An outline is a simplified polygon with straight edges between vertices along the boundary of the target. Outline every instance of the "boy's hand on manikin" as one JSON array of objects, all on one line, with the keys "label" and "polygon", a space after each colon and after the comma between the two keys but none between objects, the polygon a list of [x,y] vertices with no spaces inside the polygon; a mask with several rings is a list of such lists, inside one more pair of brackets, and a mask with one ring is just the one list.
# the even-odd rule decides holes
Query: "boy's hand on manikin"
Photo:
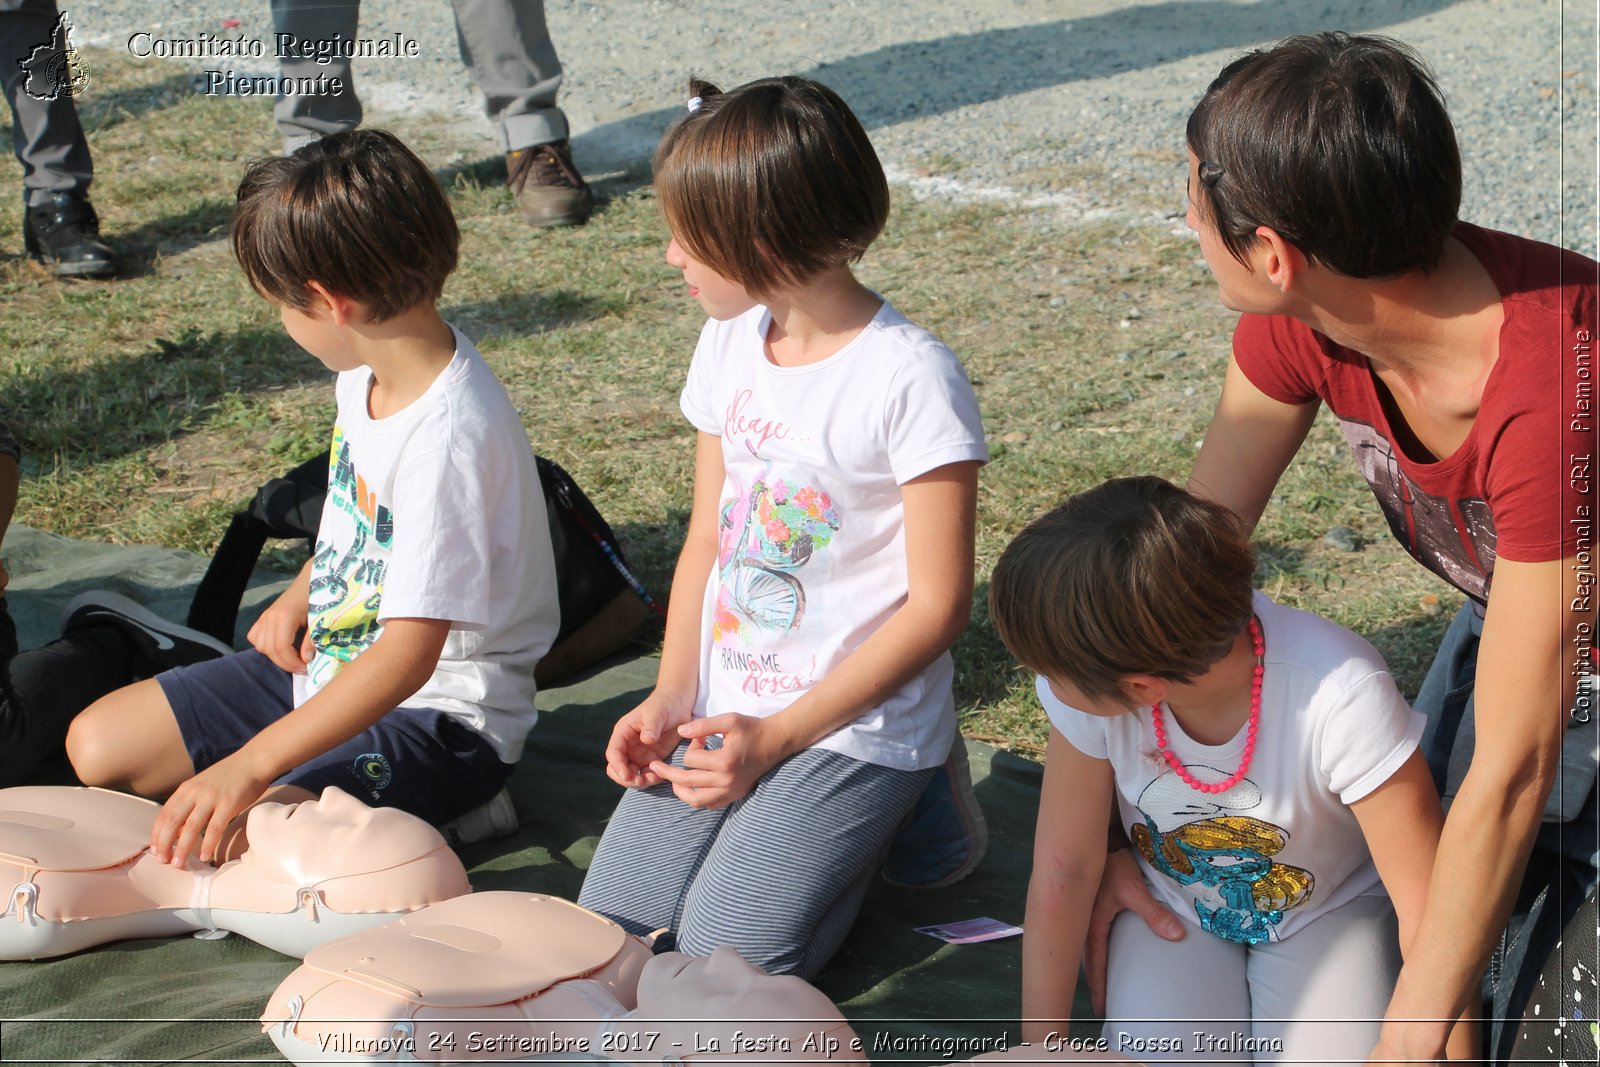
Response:
[{"label": "boy's hand on manikin", "polygon": [[[690,741],[680,769],[659,760],[649,768],[661,779],[672,783],[674,795],[692,807],[716,809],[724,808],[746,795],[760,777],[784,758],[786,740],[773,719],[729,713],[686,722],[677,729],[678,736]],[[708,748],[705,741],[713,735],[721,735],[721,747]]]},{"label": "boy's hand on manikin", "polygon": [[188,856],[195,853],[202,862],[213,862],[221,851],[227,829],[234,818],[261,797],[270,781],[253,770],[247,752],[240,750],[191,777],[176,789],[157,815],[150,841],[151,850],[158,858],[175,866],[183,866]]},{"label": "boy's hand on manikin", "polygon": [[652,765],[668,758],[679,744],[680,739],[675,728],[689,717],[674,702],[654,693],[621,718],[614,727],[606,748],[607,776],[619,784],[631,788],[648,788],[658,784],[662,779],[652,771]]}]

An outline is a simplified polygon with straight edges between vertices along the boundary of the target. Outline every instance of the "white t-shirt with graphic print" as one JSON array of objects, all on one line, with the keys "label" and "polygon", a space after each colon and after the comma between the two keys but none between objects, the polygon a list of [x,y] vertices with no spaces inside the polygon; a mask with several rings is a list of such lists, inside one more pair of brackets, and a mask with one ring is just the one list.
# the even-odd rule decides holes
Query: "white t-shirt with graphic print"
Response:
[{"label": "white t-shirt with graphic print", "polygon": [[[760,306],[732,320],[706,322],[680,399],[683,412],[699,430],[721,437],[725,479],[720,496],[719,555],[705,593],[697,717],[733,712],[762,717],[783,710],[865,641],[908,598],[902,484],[947,464],[988,459],[975,395],[958,360],[948,348],[885,302],[866,329],[825,361],[783,368],[767,360],[764,342],[771,316]],[[948,651],[878,706],[817,743],[821,747],[894,769],[921,770],[944,763],[955,734],[951,660]]]},{"label": "white t-shirt with graphic print", "polygon": [[296,707],[311,697],[347,663],[374,642],[388,618],[448,619],[452,625],[433,676],[401,706],[442,710],[488,738],[503,761],[516,762],[535,719],[533,668],[554,640],[559,621],[554,562],[544,501],[528,436],[504,389],[471,342],[455,330],[456,354],[423,394],[396,414],[374,420],[366,405],[373,374],[365,367],[339,374],[336,387],[338,409],[330,453],[330,475],[313,564],[309,625],[316,651],[304,675],[294,675]]},{"label": "white t-shirt with graphic print", "polygon": [[[1406,704],[1379,653],[1360,637],[1317,615],[1278,605],[1257,591],[1253,602],[1265,639],[1265,669],[1256,749],[1245,780],[1221,793],[1201,793],[1179,778],[1157,751],[1150,707],[1114,717],[1090,715],[1061,703],[1041,676],[1036,687],[1050,722],[1079,752],[1112,763],[1121,818],[1151,891],[1179,916],[1225,939],[1247,944],[1280,939],[1324,912],[1361,895],[1384,893],[1359,824],[1349,807],[1388,780],[1417,747],[1425,719]],[[1238,769],[1248,728],[1223,744],[1208,747],[1189,738],[1171,714],[1164,715],[1169,747],[1194,777],[1207,784],[1224,781]]]}]

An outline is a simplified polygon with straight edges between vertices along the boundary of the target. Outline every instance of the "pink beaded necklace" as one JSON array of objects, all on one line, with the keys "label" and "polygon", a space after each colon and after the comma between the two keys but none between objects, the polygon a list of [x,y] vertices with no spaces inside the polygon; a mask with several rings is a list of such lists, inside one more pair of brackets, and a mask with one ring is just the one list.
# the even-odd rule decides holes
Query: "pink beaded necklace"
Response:
[{"label": "pink beaded necklace", "polygon": [[1206,793],[1222,793],[1243,780],[1248,770],[1256,747],[1264,672],[1264,637],[1258,620],[1252,615],[1248,627],[1255,657],[1251,690],[1251,701],[1246,740],[1240,764],[1235,773],[1224,781],[1216,783],[1204,783],[1193,776],[1174,753],[1167,748],[1167,738],[1162,709],[1159,701],[1152,707],[1154,732],[1158,750],[1175,773],[1193,789]]}]

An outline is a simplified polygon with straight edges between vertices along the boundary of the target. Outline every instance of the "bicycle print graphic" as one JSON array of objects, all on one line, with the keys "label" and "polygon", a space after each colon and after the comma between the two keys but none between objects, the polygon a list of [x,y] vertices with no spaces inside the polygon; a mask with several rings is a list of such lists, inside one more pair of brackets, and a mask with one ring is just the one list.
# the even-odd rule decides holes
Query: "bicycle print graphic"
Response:
[{"label": "bicycle print graphic", "polygon": [[746,622],[769,632],[796,628],[804,616],[806,601],[803,584],[792,573],[805,565],[816,552],[827,547],[841,523],[828,493],[809,485],[796,489],[780,478],[769,483],[770,466],[747,492],[725,501],[720,514],[719,545],[719,582],[714,638],[740,633]]}]

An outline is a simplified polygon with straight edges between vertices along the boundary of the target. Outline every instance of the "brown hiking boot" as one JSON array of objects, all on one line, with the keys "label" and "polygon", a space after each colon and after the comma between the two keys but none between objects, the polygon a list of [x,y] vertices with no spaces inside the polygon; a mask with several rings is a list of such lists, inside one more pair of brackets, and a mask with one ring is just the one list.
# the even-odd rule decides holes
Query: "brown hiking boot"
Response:
[{"label": "brown hiking boot", "polygon": [[569,143],[564,140],[533,146],[507,154],[508,185],[526,219],[531,225],[544,227],[580,225],[586,221],[593,206],[593,194],[572,162]]}]

